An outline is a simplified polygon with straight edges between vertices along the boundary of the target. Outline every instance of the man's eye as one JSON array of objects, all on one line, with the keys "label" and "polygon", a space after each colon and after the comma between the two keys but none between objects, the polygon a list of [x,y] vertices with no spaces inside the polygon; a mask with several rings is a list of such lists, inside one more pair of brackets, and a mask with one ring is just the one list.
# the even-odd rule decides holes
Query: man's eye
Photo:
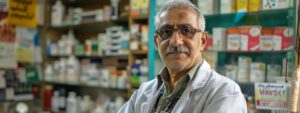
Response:
[{"label": "man's eye", "polygon": [[172,30],[170,29],[164,29],[166,30],[162,30],[163,35],[164,34],[168,34],[172,33]]},{"label": "man's eye", "polygon": [[183,33],[190,33],[191,31],[191,30],[187,28],[183,28],[179,30]]}]

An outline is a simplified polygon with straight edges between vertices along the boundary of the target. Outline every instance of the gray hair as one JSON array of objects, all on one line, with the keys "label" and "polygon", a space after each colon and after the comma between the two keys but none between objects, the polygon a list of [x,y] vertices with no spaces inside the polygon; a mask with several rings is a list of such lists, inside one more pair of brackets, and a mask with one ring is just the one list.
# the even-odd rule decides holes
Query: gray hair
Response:
[{"label": "gray hair", "polygon": [[198,21],[199,29],[202,31],[206,30],[205,29],[205,19],[204,17],[198,8],[199,7],[197,7],[192,3],[188,0],[169,0],[163,4],[161,8],[156,15],[155,20],[156,29],[158,29],[158,25],[160,24],[162,18],[161,17],[164,12],[174,8],[182,8],[191,9],[196,12],[196,13],[198,17]]}]

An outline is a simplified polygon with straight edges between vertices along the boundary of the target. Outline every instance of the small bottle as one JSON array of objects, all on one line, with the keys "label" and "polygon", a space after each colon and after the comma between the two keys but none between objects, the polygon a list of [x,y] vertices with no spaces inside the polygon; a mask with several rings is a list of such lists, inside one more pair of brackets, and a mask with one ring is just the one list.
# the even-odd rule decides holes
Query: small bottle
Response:
[{"label": "small bottle", "polygon": [[64,13],[65,9],[65,7],[62,2],[61,0],[57,0],[55,4],[52,8],[51,17],[51,22],[52,26],[61,26],[63,22]]},{"label": "small bottle", "polygon": [[54,112],[58,112],[59,110],[59,92],[58,91],[54,91],[54,95],[52,97],[51,110]]},{"label": "small bottle", "polygon": [[66,102],[65,93],[66,92],[65,89],[64,90],[63,88],[59,90],[59,110],[63,110],[61,111],[65,110],[66,106]]},{"label": "small bottle", "polygon": [[79,69],[79,64],[80,66],[78,59],[73,55],[71,55],[68,59],[66,65],[66,75],[68,79],[67,80],[66,78],[67,82],[74,83],[78,83],[79,81],[79,72],[80,74]]},{"label": "small bottle", "polygon": [[45,71],[45,75],[43,76],[45,76],[45,80],[48,81],[53,81],[53,68],[51,64],[47,64]]},{"label": "small bottle", "polygon": [[76,93],[74,92],[69,92],[68,96],[67,101],[66,113],[77,113],[77,104]]}]

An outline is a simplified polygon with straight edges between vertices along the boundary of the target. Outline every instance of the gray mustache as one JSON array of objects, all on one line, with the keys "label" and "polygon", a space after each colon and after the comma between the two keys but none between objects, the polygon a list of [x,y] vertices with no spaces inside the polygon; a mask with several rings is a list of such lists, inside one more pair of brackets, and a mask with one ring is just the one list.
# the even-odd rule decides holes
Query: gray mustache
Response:
[{"label": "gray mustache", "polygon": [[187,47],[183,45],[179,45],[181,46],[173,47],[169,46],[167,49],[167,54],[174,53],[182,53],[180,52],[185,53],[189,53],[189,51]]}]

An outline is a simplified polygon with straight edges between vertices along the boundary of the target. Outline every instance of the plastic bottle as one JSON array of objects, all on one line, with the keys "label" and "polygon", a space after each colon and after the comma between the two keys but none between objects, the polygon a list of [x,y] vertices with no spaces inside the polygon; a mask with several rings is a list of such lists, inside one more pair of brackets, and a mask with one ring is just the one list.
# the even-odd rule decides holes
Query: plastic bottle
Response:
[{"label": "plastic bottle", "polygon": [[66,106],[66,102],[65,93],[66,92],[65,89],[64,90],[63,88],[59,90],[59,110],[65,110]]},{"label": "plastic bottle", "polygon": [[67,101],[66,113],[76,113],[77,111],[77,104],[76,93],[74,92],[69,92],[68,96]]},{"label": "plastic bottle", "polygon": [[66,75],[68,79],[67,80],[66,78],[67,82],[72,83],[78,83],[79,81],[79,72],[80,74],[79,69],[79,64],[80,66],[78,59],[73,55],[71,55],[68,59],[66,65]]},{"label": "plastic bottle", "polygon": [[62,2],[61,0],[57,0],[55,4],[52,8],[51,17],[51,22],[52,26],[61,26],[63,23],[63,19],[64,15],[65,7]]},{"label": "plastic bottle", "polygon": [[59,80],[60,82],[64,82],[66,77],[65,78],[66,74],[66,59],[62,58],[61,60],[60,58],[59,65]]},{"label": "plastic bottle", "polygon": [[0,88],[5,88],[6,86],[6,81],[3,74],[1,72],[0,75]]},{"label": "plastic bottle", "polygon": [[86,95],[83,97],[82,103],[81,101],[80,106],[81,113],[87,113],[91,111],[92,102],[90,98],[90,96]]},{"label": "plastic bottle", "polygon": [[53,68],[51,64],[47,64],[45,71],[45,80],[48,81],[53,81]]},{"label": "plastic bottle", "polygon": [[66,47],[65,49],[66,55],[70,55],[73,54],[73,48],[75,47],[76,41],[76,40],[73,30],[69,30],[68,33],[66,40],[65,39],[66,43],[65,41]]},{"label": "plastic bottle", "polygon": [[58,112],[59,110],[59,92],[58,91],[54,91],[54,96],[53,94],[52,99],[51,108],[53,112]]}]

